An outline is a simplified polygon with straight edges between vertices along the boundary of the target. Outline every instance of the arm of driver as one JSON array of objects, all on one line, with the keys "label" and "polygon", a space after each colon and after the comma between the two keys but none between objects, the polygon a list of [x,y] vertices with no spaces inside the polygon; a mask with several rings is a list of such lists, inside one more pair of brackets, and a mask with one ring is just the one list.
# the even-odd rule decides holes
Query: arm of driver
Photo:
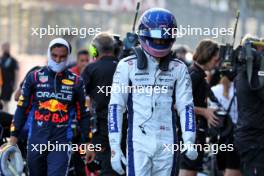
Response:
[{"label": "arm of driver", "polygon": [[123,119],[123,114],[125,111],[127,102],[128,94],[127,90],[129,83],[128,68],[128,64],[122,60],[123,61],[120,61],[117,67],[113,77],[113,81],[111,89],[111,96],[109,105],[108,120],[108,127],[109,141],[111,146],[114,145],[120,145]]},{"label": "arm of driver", "polygon": [[115,72],[113,79],[113,83],[111,89],[111,96],[109,105],[108,120],[108,131],[109,141],[111,149],[111,164],[113,169],[121,175],[125,173],[122,167],[121,162],[122,161],[126,166],[126,161],[121,149],[120,143],[121,143],[122,132],[123,114],[125,111],[127,102],[128,94],[127,90],[129,83],[128,68],[127,63],[123,62],[125,61],[120,61]]},{"label": "arm of driver", "polygon": [[193,102],[192,87],[192,83],[187,68],[184,64],[182,64],[178,67],[179,71],[177,77],[178,77],[176,85],[176,94],[175,92],[176,100],[176,104],[177,110],[180,116],[180,119],[182,134],[183,141],[186,145],[186,143],[190,143],[194,144],[195,140],[196,130],[196,126],[194,108]]}]

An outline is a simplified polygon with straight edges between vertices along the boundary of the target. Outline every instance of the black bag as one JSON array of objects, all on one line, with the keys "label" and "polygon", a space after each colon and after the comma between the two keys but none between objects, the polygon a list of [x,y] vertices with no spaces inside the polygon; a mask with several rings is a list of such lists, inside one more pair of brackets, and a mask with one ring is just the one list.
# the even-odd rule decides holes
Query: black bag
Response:
[{"label": "black bag", "polygon": [[230,116],[229,113],[231,109],[232,104],[235,98],[235,94],[232,98],[227,110],[225,112],[224,110],[216,111],[215,114],[220,120],[220,124],[216,127],[212,127],[208,129],[209,136],[213,139],[215,139],[228,142],[227,139],[231,138],[233,133],[234,125]]}]

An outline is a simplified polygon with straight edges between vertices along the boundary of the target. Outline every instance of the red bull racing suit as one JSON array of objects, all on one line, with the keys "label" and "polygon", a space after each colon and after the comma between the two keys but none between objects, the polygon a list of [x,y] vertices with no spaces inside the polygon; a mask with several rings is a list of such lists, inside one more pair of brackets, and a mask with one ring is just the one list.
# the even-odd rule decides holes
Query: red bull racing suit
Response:
[{"label": "red bull racing suit", "polygon": [[[30,73],[26,78],[23,84],[22,90],[22,94],[19,99],[17,109],[14,116],[13,124],[11,127],[11,136],[18,136],[25,123],[27,117],[30,122],[28,138],[28,164],[31,176],[42,175],[62,176],[66,175],[70,156],[70,145],[73,135],[71,127],[72,120],[76,117],[79,122],[83,135],[84,142],[88,142],[89,124],[89,114],[85,106],[85,91],[82,79],[76,75],[67,70],[60,73],[55,73],[47,67],[42,68]],[[40,144],[44,144],[42,148],[45,151],[40,151]],[[48,144],[54,144],[55,148]],[[63,148],[60,144],[66,144]],[[44,145],[48,146],[45,150]]]}]

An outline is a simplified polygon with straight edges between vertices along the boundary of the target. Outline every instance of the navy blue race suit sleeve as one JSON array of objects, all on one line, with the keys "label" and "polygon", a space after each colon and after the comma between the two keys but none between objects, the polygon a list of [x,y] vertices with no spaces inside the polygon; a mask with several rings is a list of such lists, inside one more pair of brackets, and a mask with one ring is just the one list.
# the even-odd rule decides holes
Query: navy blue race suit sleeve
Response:
[{"label": "navy blue race suit sleeve", "polygon": [[26,121],[27,115],[32,105],[33,93],[32,94],[34,83],[34,72],[31,72],[25,79],[22,86],[21,95],[20,94],[19,100],[17,104],[17,108],[15,112],[13,120],[11,126],[11,136],[16,136],[17,138]]}]

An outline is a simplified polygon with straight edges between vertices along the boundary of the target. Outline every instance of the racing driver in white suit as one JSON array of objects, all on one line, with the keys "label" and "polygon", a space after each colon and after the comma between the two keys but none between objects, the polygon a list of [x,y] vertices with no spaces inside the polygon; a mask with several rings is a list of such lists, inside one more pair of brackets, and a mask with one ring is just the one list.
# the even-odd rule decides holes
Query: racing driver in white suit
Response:
[{"label": "racing driver in white suit", "polygon": [[[130,56],[121,60],[118,65],[114,75],[109,106],[108,124],[109,138],[112,155],[111,162],[113,169],[121,175],[125,173],[122,167],[122,162],[127,165],[126,169],[129,176],[167,176],[175,174],[176,158],[176,151],[168,151],[165,146],[177,144],[175,111],[174,104],[180,117],[182,136],[184,144],[193,144],[195,141],[195,119],[192,92],[192,87],[190,77],[187,68],[184,63],[174,58],[170,58],[171,48],[176,38],[168,31],[177,27],[175,18],[172,13],[164,9],[158,8],[154,8],[146,11],[141,17],[138,28],[138,34],[140,43],[140,47],[136,48],[135,55]],[[123,114],[128,109],[127,157],[125,158],[120,147],[122,128]],[[192,160],[196,159],[197,152],[192,145],[184,151],[187,157]]]}]

